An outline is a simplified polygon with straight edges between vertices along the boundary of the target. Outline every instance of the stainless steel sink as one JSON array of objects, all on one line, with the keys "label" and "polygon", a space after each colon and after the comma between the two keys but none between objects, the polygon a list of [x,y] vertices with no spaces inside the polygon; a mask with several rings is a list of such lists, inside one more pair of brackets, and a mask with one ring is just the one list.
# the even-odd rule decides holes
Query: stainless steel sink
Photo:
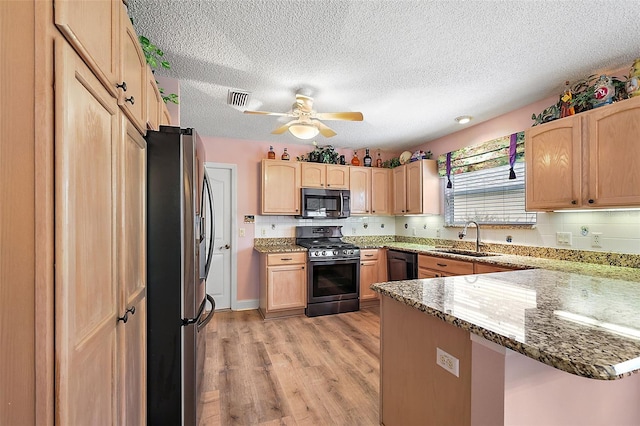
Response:
[{"label": "stainless steel sink", "polygon": [[433,252],[438,252],[452,254],[467,256],[476,257],[484,257],[495,256],[498,254],[483,252],[478,252],[466,250],[454,249],[437,249]]}]

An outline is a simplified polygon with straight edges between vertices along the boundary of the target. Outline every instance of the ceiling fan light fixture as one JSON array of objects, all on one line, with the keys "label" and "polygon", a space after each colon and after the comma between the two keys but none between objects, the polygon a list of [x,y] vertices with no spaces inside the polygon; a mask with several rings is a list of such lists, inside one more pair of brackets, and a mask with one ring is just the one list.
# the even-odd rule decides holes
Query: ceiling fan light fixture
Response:
[{"label": "ceiling fan light fixture", "polygon": [[316,126],[309,124],[301,123],[291,125],[288,129],[292,135],[300,139],[308,140],[319,134],[319,130]]},{"label": "ceiling fan light fixture", "polygon": [[465,124],[469,123],[472,119],[472,117],[467,115],[463,116],[460,116],[455,118],[455,121],[459,124]]}]

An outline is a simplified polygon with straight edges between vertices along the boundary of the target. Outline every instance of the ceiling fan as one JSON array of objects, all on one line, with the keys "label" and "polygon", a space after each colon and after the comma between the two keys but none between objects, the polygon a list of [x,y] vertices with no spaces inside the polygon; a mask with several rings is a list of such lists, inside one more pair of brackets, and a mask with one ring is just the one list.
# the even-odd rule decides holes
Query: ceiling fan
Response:
[{"label": "ceiling fan", "polygon": [[346,112],[318,113],[313,108],[313,98],[308,96],[297,93],[295,101],[290,112],[282,113],[244,110],[244,114],[257,114],[264,115],[283,116],[293,118],[293,120],[284,125],[279,127],[272,132],[272,134],[281,134],[289,130],[296,137],[302,139],[310,139],[314,137],[319,133],[328,138],[338,134],[319,120],[332,120],[363,121],[363,116],[361,112]]}]

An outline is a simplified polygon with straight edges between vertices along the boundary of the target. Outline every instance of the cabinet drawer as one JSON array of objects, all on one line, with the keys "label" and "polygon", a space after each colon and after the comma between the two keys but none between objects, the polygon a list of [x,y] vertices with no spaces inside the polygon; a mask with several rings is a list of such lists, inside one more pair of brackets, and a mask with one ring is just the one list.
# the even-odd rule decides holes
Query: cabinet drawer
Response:
[{"label": "cabinet drawer", "polygon": [[418,258],[418,264],[419,268],[425,268],[445,272],[452,275],[466,275],[474,273],[474,266],[472,262],[463,261],[444,258],[424,255],[420,254]]},{"label": "cabinet drawer", "polygon": [[292,252],[288,253],[283,253],[267,254],[267,265],[269,266],[291,264],[302,264],[306,263],[307,256],[307,252]]},{"label": "cabinet drawer", "polygon": [[378,260],[378,249],[361,249],[360,253],[360,257],[361,261]]},{"label": "cabinet drawer", "polygon": [[518,270],[518,268],[513,268],[501,266],[497,266],[488,264],[476,263],[475,266],[475,273],[478,274],[498,272],[502,272]]}]

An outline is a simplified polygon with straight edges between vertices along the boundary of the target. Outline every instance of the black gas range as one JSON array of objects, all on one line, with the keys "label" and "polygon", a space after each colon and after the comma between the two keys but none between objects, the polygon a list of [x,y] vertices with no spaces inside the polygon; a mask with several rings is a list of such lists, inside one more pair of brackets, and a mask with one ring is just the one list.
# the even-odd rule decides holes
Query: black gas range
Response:
[{"label": "black gas range", "polygon": [[308,248],[308,295],[306,315],[311,317],[316,316],[355,311],[359,310],[360,251],[358,247],[350,243],[342,241],[341,226],[297,226],[296,231],[296,244]]}]

